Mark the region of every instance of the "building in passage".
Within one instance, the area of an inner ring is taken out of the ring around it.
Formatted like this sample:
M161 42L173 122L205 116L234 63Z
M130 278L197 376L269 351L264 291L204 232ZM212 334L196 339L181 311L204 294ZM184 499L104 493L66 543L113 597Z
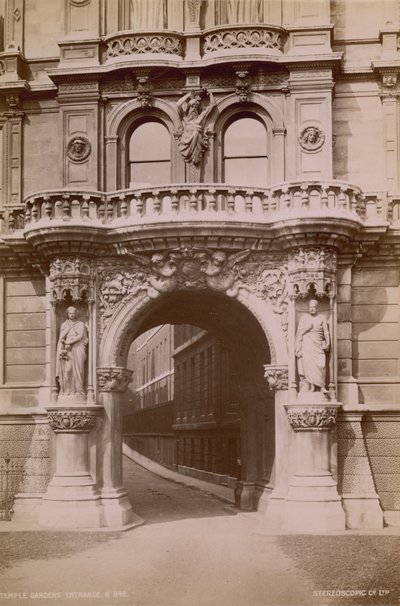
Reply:
M178 414L170 423L179 440L175 455L180 466L218 474L219 460L230 477L237 459L241 462L236 495L239 507L259 509L260 524L276 530L325 532L346 528L374 528L400 523L399 250L400 235L399 140L399 42L400 8L397 0L208 0L1 0L0 73L0 294L2 305L0 340L0 437L1 483L8 474L8 489L0 485L2 515L25 520L30 517L47 527L125 528L137 520L122 481L122 413L157 389L160 406L173 400L167 368L158 387L141 379L154 362L130 355L132 342L160 326L193 325L204 331L181 353L175 342L175 370L183 377L174 396ZM228 367L229 384L221 388L221 400L226 403L215 438L209 407L209 355ZM137 401L127 404L139 379L143 388ZM160 350L166 343L160 328Z

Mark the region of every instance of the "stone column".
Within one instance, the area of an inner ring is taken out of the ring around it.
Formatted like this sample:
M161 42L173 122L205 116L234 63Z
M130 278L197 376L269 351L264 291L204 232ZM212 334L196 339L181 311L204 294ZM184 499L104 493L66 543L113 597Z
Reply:
M98 528L102 526L102 510L100 496L89 468L89 456L88 441L89 433L95 426L97 418L101 411L99 406L55 406L47 408L49 423L55 434L55 472L48 486L47 491L43 498L39 513L39 524L46 527L63 528Z
M126 491L122 483L122 420L121 403L122 393L126 388L131 380L132 371L122 367L97 368L99 400L104 409L104 414L101 432L99 454L98 458L99 476L101 476L101 502L103 509L103 520L105 526L115 528L136 526L144 521L134 514Z
M341 500L337 490L337 483L331 474L329 432L335 426L337 413L341 405L337 402L328 402L319 391L306 394L302 394L297 403L285 404L290 424L296 435L296 471L290 480L284 510L284 530L292 532L328 532L345 529L345 516L341 504Z
M264 366L265 376L268 382L270 389L274 391L275 395L275 460L271 482L273 482L273 490L271 494L269 489L260 498L258 510L265 513L265 518L262 522L262 526L261 530L279 530L282 523L282 514L287 492L288 481L290 474L290 470L289 465L291 460L290 453L293 447L293 441L292 434L285 410L284 405L288 399L288 367L284 365L276 365L270 364Z

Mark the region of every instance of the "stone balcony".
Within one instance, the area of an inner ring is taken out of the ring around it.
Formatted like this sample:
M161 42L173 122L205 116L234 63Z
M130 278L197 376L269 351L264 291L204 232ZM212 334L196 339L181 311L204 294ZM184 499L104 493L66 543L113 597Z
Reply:
M183 234L197 235L212 234L216 237L257 238L265 243L279 240L284 245L289 241L299 244L315 242L338 246L343 242L375 238L388 226L377 194L364 195L359 188L343 182L331 181L327 182L298 182L286 183L267 188L256 188L215 183L207 184L170 184L138 189L129 189L106 193L97 191L57 190L36 193L27 197L23 207L12 208L3 214L3 231L5 240L21 238L35 246L65 242L82 242L96 244L114 244L134 239L138 241L147 238L179 237Z

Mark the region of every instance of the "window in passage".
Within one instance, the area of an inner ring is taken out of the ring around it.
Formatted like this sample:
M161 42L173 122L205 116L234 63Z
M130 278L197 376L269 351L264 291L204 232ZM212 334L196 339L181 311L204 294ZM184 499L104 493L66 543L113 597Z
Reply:
M223 143L223 179L225 183L240 185L247 185L263 187L267 187L269 182L268 165L268 148L267 133L264 124L258 119L251 117L243 117L236 120L229 125L225 131Z
M168 184L171 179L171 145L169 132L165 125L158 121L149 121L141 124L134 130L131 136L129 144L129 187L142 187L155 184Z

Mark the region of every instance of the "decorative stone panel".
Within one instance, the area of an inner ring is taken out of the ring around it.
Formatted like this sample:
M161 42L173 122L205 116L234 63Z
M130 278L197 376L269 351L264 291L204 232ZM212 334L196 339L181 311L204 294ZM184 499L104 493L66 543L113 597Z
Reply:
M327 430L329 430L333 428L336 422L337 412L337 407L323 406L315 406L305 407L301 406L297 407L286 407L289 421L294 431Z
M86 410L57 410L53 409L48 411L49 426L55 431L89 431L94 428L97 416L97 412L92 410L84 411Z

